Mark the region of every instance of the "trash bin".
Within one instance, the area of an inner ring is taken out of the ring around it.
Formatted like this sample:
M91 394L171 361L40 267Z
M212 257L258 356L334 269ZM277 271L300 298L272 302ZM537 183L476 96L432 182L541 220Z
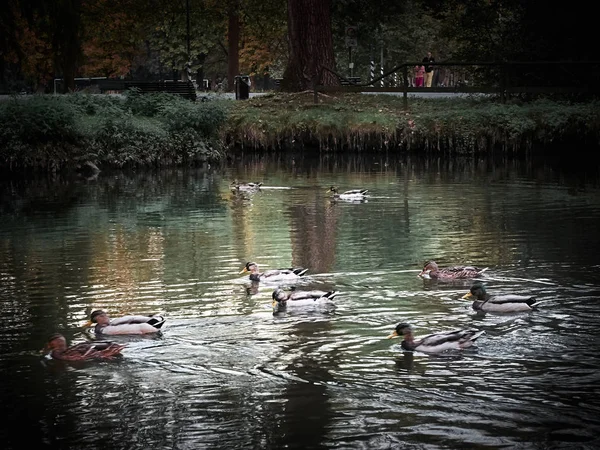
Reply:
M236 100L241 100L249 98L250 77L246 75L235 76L235 88Z

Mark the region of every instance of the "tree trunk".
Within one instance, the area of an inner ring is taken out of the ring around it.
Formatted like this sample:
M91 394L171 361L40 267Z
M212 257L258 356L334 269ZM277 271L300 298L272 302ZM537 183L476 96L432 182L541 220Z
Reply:
M63 78L63 93L67 93L75 90L75 77L77 72L77 68L81 55L82 13L81 9L82 5L82 0L65 0L54 3L53 14L54 26L53 47L55 57L55 63Z
M313 88L314 84L331 85L339 84L338 77L329 71L335 71L335 63L331 25L331 0L288 0L288 41L290 49L290 56L283 78L281 86L282 90L291 91L301 91Z
M233 91L234 87L234 77L239 75L239 47L240 33L239 10L239 2L236 0L232 0L229 8L228 33L228 80L227 91Z

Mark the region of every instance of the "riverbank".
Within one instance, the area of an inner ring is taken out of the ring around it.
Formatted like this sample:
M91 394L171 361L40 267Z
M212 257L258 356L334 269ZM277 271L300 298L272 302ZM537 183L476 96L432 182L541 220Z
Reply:
M229 145L263 149L281 150L291 147L303 147L318 148L322 151L437 151L464 154L497 150L513 153L523 152L539 146L563 142L577 142L584 145L600 145L600 103L595 101L577 102L542 100L527 102L515 100L504 104L491 97L475 96L456 98L411 98L406 110L401 96L350 94L332 96L320 95L316 105L312 91L307 93L265 96L247 101L236 101L220 134Z
M470 154L492 152L519 153L559 143L597 147L600 143L600 110L598 101L576 102L542 100L527 102L512 101L505 104L488 97L444 98L429 99L412 97L406 110L401 96L356 94L320 95L316 104L312 92L291 94L268 94L237 101L214 95L195 103L165 94L148 95L132 94L122 97L81 94L16 98L0 103L0 170L14 171L31 169L50 170L120 167L157 167L175 165L192 165L221 160L240 150L285 152L291 149L325 152L443 152L447 154Z

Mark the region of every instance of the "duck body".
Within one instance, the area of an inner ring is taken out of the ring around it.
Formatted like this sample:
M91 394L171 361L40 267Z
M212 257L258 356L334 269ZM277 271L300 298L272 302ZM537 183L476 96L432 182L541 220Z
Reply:
M332 198L337 199L349 201L363 201L367 199L367 195L368 191L367 189L355 189L349 190L339 193L339 189L335 186L331 186L328 192L332 192Z
M290 307L323 306L333 305L333 299L339 293L335 291L309 290L311 291L285 291L279 288L274 290L272 294L273 302L273 307L276 309L282 309Z
M488 269L486 268L482 269L472 266L455 266L443 268L440 269L435 261L428 261L425 265L419 276L426 279L445 280L449 281L453 280L474 278L479 276Z
M45 348L50 351L49 356L53 359L65 361L79 361L102 360L111 360L122 356L121 351L126 346L110 342L82 343L77 344L67 347L66 340L61 334L55 334L50 337Z
M166 320L163 316L159 315L146 316L142 315L129 315L113 319L109 319L107 315L103 311L97 310L92 313L91 318L91 324L95 323L94 332L99 335L137 335L159 333Z
M274 283L286 281L295 281L305 275L308 269L302 268L294 268L294 267L278 269L273 269L262 272L259 271L258 263L252 262L247 262L245 266L240 273L250 273L249 277L250 281L257 282L274 282Z
M504 313L532 311L537 304L535 297L515 294L493 295L488 294L484 284L477 282L472 285L469 292L462 297L464 299L470 299L475 298L472 305L473 310L480 312L487 312Z
M230 184L230 188L232 191L253 192L258 191L262 185L264 183L258 182L239 183L236 179Z
M401 323L396 326L394 331L388 338L403 336L401 347L407 351L418 351L426 353L439 353L450 350L461 350L473 346L475 340L482 335L484 331L465 329L443 332L428 335L419 339L414 338L411 325L405 323Z

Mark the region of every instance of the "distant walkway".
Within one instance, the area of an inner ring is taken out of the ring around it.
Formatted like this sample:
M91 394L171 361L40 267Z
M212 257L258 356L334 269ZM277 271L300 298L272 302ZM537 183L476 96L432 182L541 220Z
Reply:
M478 95L482 96L488 94L458 93L450 93L428 92L424 88L424 92L414 92L408 93L408 97L429 98L457 98ZM197 95L197 101L202 101L202 98L213 99L226 99L235 100L235 93L226 93L200 92ZM5 101L12 98L23 99L31 98L37 94L25 95L0 95L0 101ZM363 95L385 95L402 96L403 92L364 92ZM270 94L271 92L250 92L249 95L250 98L258 97ZM95 95L116 96L121 97L121 94L90 94ZM53 94L45 94L48 95L55 95Z

